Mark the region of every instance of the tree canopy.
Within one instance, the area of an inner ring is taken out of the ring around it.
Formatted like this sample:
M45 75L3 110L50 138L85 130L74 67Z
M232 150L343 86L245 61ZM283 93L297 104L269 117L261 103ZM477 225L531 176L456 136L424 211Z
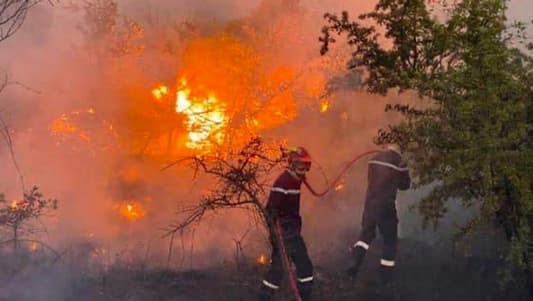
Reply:
M533 59L527 39L525 25L517 22L511 23L506 18L508 0L466 0L444 6L445 16L435 14L424 0L380 0L372 12L361 15L353 22L345 11L341 16L326 13L327 24L320 39L324 55L335 40L333 34L347 34L348 44L354 49L348 66L363 73L363 86L370 92L385 95L390 92L415 92L422 101L422 105L406 104L387 105L386 109L400 112L405 117L403 122L381 130L376 137L377 143L400 143L407 149L418 186L435 185L431 193L417 205L425 221L436 225L446 212L448 200L459 199L465 207L475 206L479 212L464 229L471 229L480 224L497 220L512 244L510 260L526 270L532 267L533 219Z

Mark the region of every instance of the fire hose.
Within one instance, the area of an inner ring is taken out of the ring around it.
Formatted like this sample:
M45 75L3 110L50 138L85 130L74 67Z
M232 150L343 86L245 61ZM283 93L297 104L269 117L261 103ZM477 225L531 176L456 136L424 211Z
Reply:
M305 178L304 177L303 182L308 189L313 195L317 197L321 197L328 193L329 191L335 187L337 183L348 170L359 160L367 155L379 152L379 150L370 150L360 154L347 163L345 166L338 175L324 191L319 193L315 191Z
M295 301L302 301L297 284L296 278L290 264L289 258L286 250L282 234L282 230L280 225L279 220L276 220L275 227L274 231L278 242L282 263L287 273L290 288L295 299ZM347 163L338 175L331 183L323 192L316 192L304 177L303 182L308 189L314 196L319 197L326 195L329 191L335 187L337 183L348 170L359 160L367 155L379 152L379 150L370 150L360 154Z
M288 277L289 285L294 297L295 301L302 301L297 284L293 269L291 267L287 252L286 251L281 228L279 221L277 218L275 225L275 229L274 230L278 244L283 266L287 273Z

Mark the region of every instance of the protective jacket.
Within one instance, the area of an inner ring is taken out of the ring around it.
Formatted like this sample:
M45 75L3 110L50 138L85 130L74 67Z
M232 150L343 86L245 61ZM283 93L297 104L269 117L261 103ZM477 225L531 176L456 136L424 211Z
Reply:
M271 229L276 229L278 221L281 227L281 233L287 257L293 262L296 269L298 288L302 301L309 301L311 297L311 292L313 284L313 265L309 257L306 245L301 234L300 197L300 191L302 180L298 177L294 175L289 170L285 170L275 181L271 189L266 208ZM262 285L260 292L260 301L267 301L273 300L275 291L279 289L283 275L282 254L280 249L279 242L276 238L271 237L272 251L271 260L271 264Z
M278 219L282 229L282 233L285 238L291 237L296 235L300 235L301 231L300 200L300 191L302 180L294 176L287 170L286 170L276 179L271 189L266 208L272 226Z
M365 202L365 212L367 209L372 216L377 219L397 219L396 214L395 201L398 190L407 190L410 186L411 181L408 168L401 155L395 151L391 150L387 150L379 153L372 158L368 163L368 184Z
M392 278L392 272L395 265L395 259L397 247L397 227L398 221L395 203L397 190L408 190L411 181L408 168L401 155L392 149L378 153L368 163L368 184L364 210L362 220L362 227L359 239L353 246L354 264L347 272L354 277L358 273L366 253L370 246L376 235L376 227L381 233L384 240L382 257L380 262L382 279L384 283L389 283Z

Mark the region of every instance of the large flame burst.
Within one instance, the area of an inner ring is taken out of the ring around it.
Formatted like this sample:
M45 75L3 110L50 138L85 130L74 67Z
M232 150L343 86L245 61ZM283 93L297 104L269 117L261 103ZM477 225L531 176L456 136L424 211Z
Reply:
M195 39L187 48L183 57L182 69L179 73L176 88L170 88L165 85L156 86L151 93L157 104L166 105L166 100L173 99L176 113L185 116L184 125L187 139L184 143L186 147L198 153L210 153L222 146L230 148L238 147L260 132L286 123L296 116L296 105L291 84L296 78L293 68L287 66L267 67L263 66L260 57L251 46L230 36L224 34L215 36Z
M214 143L219 145L223 142L225 126L228 120L224 112L225 110L224 105L218 100L214 94L209 95L206 99L195 99L191 97L191 91L187 87L187 83L186 79L181 79L181 87L177 90L176 108L176 112L185 114L188 117L186 122L188 134L188 139L186 146L192 149L201 149Z
M185 145L190 149L199 150L208 150L215 146L223 143L228 119L225 113L225 104L218 100L215 94L211 93L205 98L191 96L191 90L187 85L187 81L184 77L180 82L176 95L176 113L187 115L186 123L187 135L188 140ZM159 100L169 93L169 88L166 86L160 86L152 90L152 94L155 99Z
M221 102L214 93L209 93L208 97L195 97L191 95L191 90L187 85L187 80L183 77L179 82L179 86L175 94L176 99L175 108L175 112L186 116L185 126L187 131L187 138L186 147L195 150L202 151L207 151L218 145L223 143L227 128L228 118L225 112L226 108L226 104ZM152 90L152 94L156 100L159 100L169 93L169 87L162 85Z
M285 124L294 119L302 102L294 100L297 80L303 93L302 99L312 99L321 101L316 107L322 112L329 111L331 103L318 97L324 93L322 76L310 76L308 71L303 78L290 63L280 64L274 59L266 59L245 39L222 33L213 36L193 38L183 50L176 76L176 84L154 84L151 92L145 85L139 86L135 76L116 76L120 84L114 95L104 95L104 101L95 101L96 110L92 108L62 114L51 123L49 130L58 142L79 143L80 140L94 152L112 148L124 153L148 156L158 159L187 154L222 154L227 150L239 148L252 137ZM115 211L131 222L140 219L147 214L146 204L118 199ZM116 102L113 107L120 107L126 119L103 120L104 116L119 116L111 113L106 108L110 101ZM144 84L153 84L150 79ZM107 135L111 139L102 139Z

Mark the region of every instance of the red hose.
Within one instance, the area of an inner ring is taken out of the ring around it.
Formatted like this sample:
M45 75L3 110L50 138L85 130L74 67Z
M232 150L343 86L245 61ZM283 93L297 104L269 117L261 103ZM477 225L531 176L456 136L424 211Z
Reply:
M296 301L302 301L298 288L295 276L291 267L290 263L285 247L284 241L281 232L282 232L279 220L276 221L274 232L277 237L281 257L283 265L286 270L288 276L289 284L291 290Z
M304 177L303 182L305 185L313 195L317 197L321 197L328 193L329 191L335 187L337 183L342 177L351 167L354 164L359 160L364 157L370 154L381 152L378 150L370 150L360 154L346 164L339 174L334 180L329 187L327 187L325 191L319 193L314 190L310 185Z

